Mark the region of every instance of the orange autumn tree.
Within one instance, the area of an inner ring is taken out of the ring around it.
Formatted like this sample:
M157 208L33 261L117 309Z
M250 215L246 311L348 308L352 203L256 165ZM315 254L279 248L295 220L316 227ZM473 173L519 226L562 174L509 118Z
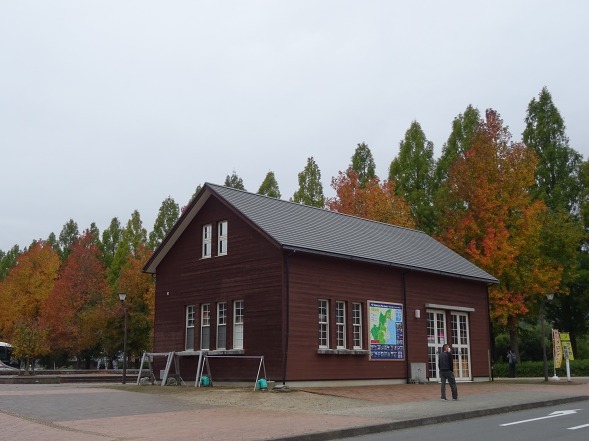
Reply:
M336 191L337 197L327 199L326 206L329 210L338 212L376 221L410 228L414 228L415 224L410 212L410 208L403 197L395 194L395 184L393 180L381 182L378 177L369 178L365 184L361 185L357 172L349 168L345 173L339 172L338 177L332 178L331 187Z
M48 352L47 334L40 323L42 312L42 306L48 297L58 277L60 264L60 257L50 244L41 241L33 244L28 250L17 257L17 264L11 268L6 277L0 284L0 327L4 338L13 343L16 357L26 359L32 359L44 355Z
M91 233L87 230L71 247L71 251L64 262L59 279L43 305L43 321L51 336L51 349L53 353L59 352L70 355L76 355L79 363L88 354L94 351L100 344L109 313L105 305L110 293L106 281L106 271L102 263L100 250L94 243Z
M520 317L525 314L533 303L538 303L546 293L555 289L560 281L562 268L544 256L541 250L541 220L546 210L544 202L531 199L530 189L534 182L534 174L537 160L535 154L522 143L512 143L510 133L495 110L487 110L485 120L481 122L470 147L451 169L447 184L447 199L443 201L442 232L439 239L449 247L499 279L500 283L490 289L491 317L496 324L508 326L513 348L517 349L517 324Z

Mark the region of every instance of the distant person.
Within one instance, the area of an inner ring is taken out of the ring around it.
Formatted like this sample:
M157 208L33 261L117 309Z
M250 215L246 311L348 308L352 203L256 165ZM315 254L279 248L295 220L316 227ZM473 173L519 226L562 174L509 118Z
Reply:
M453 370L453 358L450 346L447 344L443 344L442 353L440 354L438 364L441 381L441 399L445 401L447 400L446 395L446 380L449 383L453 400L459 400L456 382Z
M508 362L509 370L508 376L511 378L515 378L516 374L516 369L517 357L515 353L510 349L507 354L507 358Z

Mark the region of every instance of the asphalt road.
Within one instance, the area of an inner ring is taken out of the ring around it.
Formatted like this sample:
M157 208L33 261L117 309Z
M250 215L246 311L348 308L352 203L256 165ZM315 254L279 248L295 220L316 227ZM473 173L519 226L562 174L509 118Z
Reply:
M454 422L362 436L344 439L351 441L419 441L427 440L448 441L495 441L499 440L520 441L541 441L545 440L574 441L587 441L589 437L589 401L535 409Z

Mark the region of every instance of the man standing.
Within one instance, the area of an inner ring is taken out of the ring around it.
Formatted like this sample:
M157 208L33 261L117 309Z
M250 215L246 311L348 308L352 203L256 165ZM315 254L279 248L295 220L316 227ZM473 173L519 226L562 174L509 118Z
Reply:
M441 399L445 401L446 400L446 380L449 383L452 394L453 400L458 400L458 394L455 377L453 371L453 359L451 350L449 344L443 344L442 352L439 357L438 365L440 374L441 382Z
M517 358L515 353L510 349L508 352L507 356L509 367L509 374L508 374L510 378L515 378L516 374L516 368Z

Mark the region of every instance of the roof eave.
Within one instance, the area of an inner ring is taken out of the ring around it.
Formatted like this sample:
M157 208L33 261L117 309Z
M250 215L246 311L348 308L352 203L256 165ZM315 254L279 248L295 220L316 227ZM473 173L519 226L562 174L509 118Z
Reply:
M479 277L430 269L422 267L383 261L379 260L366 258L350 255L346 255L306 248L287 245L283 245L283 249L288 251L301 252L309 254L319 255L342 259L354 261L359 261L372 264L397 268L405 270L427 273L468 280L494 285L499 283L499 280L491 276L489 278Z

